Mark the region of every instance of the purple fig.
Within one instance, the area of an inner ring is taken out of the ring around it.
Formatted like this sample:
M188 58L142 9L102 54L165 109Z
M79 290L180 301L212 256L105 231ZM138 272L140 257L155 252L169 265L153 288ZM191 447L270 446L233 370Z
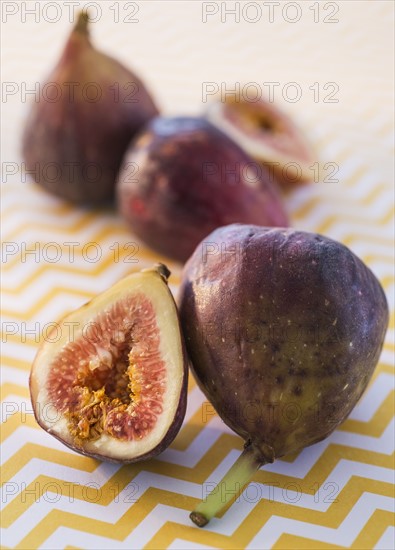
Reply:
M36 420L42 428L72 449L85 455L107 461L127 463L150 458L162 452L172 441L180 429L185 414L187 385L187 361L175 303L166 282L170 272L161 264L155 268L130 275L61 321L43 343L36 356L30 376L30 391Z
M33 104L23 137L23 154L27 169L35 174L35 181L52 193L71 202L95 205L113 200L117 175L124 154L130 141L147 121L158 114L158 110L142 82L137 76L114 59L96 50L90 42L88 31L88 15L82 11L68 40L60 60L41 89L40 100Z
M270 180L271 175L261 166L256 163L233 141L203 118L186 117L172 118L159 117L153 120L132 145L126 156L120 173L117 191L119 209L136 235L157 251L177 260L184 261L189 257L199 242L215 228L232 222L257 223L269 226L288 226L287 217L276 190Z
M216 230L200 244L184 268L180 299L180 316L188 353L199 385L225 423L246 441L244 452L219 485L190 516L199 527L205 524L230 500L235 484L242 487L260 466L326 438L349 414L363 393L379 359L389 319L388 306L380 283L364 263L342 244L320 235L289 229L274 229L236 224Z

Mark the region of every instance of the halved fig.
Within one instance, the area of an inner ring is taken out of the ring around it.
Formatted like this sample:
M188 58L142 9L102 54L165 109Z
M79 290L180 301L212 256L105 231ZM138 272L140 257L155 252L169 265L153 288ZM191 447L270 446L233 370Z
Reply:
M299 127L284 113L271 102L263 99L252 101L242 97L233 98L226 96L213 101L208 108L206 115L210 122L226 133L255 159L273 169L276 181L283 186L288 186L310 181L313 173L310 167L315 162L316 158L313 147L308 141Z
M160 263L156 268L132 274L63 319L53 330L39 350L33 364L30 379L30 391L36 420L43 429L77 452L103 460L126 463L153 457L163 451L172 441L180 429L186 409L187 363L175 302L167 284L170 271Z

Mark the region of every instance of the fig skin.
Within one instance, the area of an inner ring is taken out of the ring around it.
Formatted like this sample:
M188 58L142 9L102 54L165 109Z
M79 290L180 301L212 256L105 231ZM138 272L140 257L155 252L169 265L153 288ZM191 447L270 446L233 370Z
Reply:
M246 448L240 459L249 475L262 465L284 455L298 451L327 437L349 414L363 393L378 362L389 320L388 305L381 285L369 268L345 246L324 236L288 229L274 229L234 224L214 231L196 250L184 268L179 304L180 316L193 373L200 387L225 423L246 441ZM204 503L190 518L202 527L220 508L207 515Z
M75 203L97 206L114 200L116 179L123 156L130 142L147 122L158 114L158 110L142 81L133 73L116 60L95 49L91 43L88 32L88 15L83 11L70 35L60 59L44 85L40 86L40 100L33 104L27 120L22 142L22 153L28 170L33 172L35 181L54 195ZM53 83L52 94L62 92L56 100L51 97L50 83Z
M186 261L200 241L215 228L233 222L256 223L272 226L288 226L288 220L278 194L265 168L259 166L233 141L203 118L195 117L158 117L150 122L126 154L117 185L117 197L119 210L135 234L157 251L181 262Z
M255 159L265 165L271 173L273 180L286 190L312 181L314 173L312 165L317 161L317 156L312 145L301 130L290 117L268 100L264 99L253 101L243 97L234 98L222 97L211 103L207 111L207 118L233 139Z
M133 286L137 286L145 292L153 292L158 296L157 292L160 287L162 296L167 295L162 307L166 312L164 321L168 324L179 318L174 300L167 283L170 272L164 264L158 264L152 268L128 276L109 289L67 316L54 328L38 351L31 370L29 381L30 394L35 418L40 427L70 449L80 454L106 462L125 464L147 460L160 454L170 445L180 430L185 416L187 401L188 369L188 359L182 334L178 322L168 334L178 334L179 342L173 342L174 346L180 345L178 351L182 368L182 376L179 382L179 399L175 410L168 412L173 414L172 420L163 438L154 446L145 452L132 456L119 456L119 453L106 454L105 449L109 442L100 445L100 453L95 451L73 443L72 437L64 429L62 434L56 428L57 422L50 423L52 418L60 419L63 415L62 411L50 408L54 405L40 398L43 385L48 379L42 369L50 369L50 363L56 352L60 352L69 341L62 336L68 333L65 327L74 326L83 327L91 323L97 312L110 305L112 299L121 299L123 294L127 294ZM56 333L59 329L62 335L60 343ZM176 382L169 379L170 384Z

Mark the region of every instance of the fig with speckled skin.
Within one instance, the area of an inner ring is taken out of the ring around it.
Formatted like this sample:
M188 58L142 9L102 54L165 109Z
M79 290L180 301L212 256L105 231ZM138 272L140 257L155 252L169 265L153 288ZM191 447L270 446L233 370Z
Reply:
M178 319L177 308L167 284L170 273L164 265L160 264L154 268L130 275L58 323L42 344L33 363L30 378L30 390L35 417L40 426L67 446L82 454L107 461L129 463L153 457L167 448L179 431L185 414L188 369L186 355Z
M235 482L246 483L257 468L282 456L300 450L325 438L345 419L358 401L371 377L380 355L388 323L388 306L380 283L364 263L342 244L320 235L289 229L274 229L235 224L216 230L200 244L184 268L180 300L180 316L188 351L198 383L225 423L246 441L245 451L223 482L227 488ZM198 525L204 525L226 502L226 494L216 491L190 516Z
M270 226L288 226L287 217L276 190L266 169L255 162L232 140L202 117L158 117L152 121L132 145L125 157L118 181L117 196L120 211L131 227L134 233L155 250L179 261L185 261L204 237L217 227L235 222L254 223Z
M143 83L137 76L116 60L95 49L91 43L88 31L88 15L82 11L69 38L59 61L47 80L40 88L39 101L33 104L24 132L22 147L27 169L34 175L34 180L48 191L71 202L89 205L97 205L112 201L114 197L116 179L123 156L130 142L145 124L158 114L158 110Z

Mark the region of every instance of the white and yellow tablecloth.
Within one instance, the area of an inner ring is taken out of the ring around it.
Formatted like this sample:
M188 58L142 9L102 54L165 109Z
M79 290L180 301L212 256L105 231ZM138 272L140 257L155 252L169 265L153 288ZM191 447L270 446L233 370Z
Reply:
M181 268L138 243L137 263L128 262L129 243L138 242L114 212L89 211L74 207L46 194L26 178L19 153L20 137L32 90L58 58L70 28L68 2L2 2L2 75L4 83L2 105L2 347L1 370L2 392L2 548L126 548L176 549L195 548L393 548L394 352L394 310L380 363L366 392L348 420L327 440L258 471L252 489L203 530L193 526L187 515L202 496L202 483L218 481L238 455L243 442L208 411L203 396L191 378L186 423L170 448L155 460L121 467L76 455L38 428L31 413L28 388L29 369L40 340L50 324L133 270L144 268L159 260L167 262L172 272L171 287L176 293ZM295 227L337 238L360 256L380 279L393 305L394 278L393 267L393 3L389 1L340 1L330 2L190 2L186 1L138 2L86 2L98 21L91 26L94 43L132 67L145 79L165 114L200 113L206 83L226 89L253 82L267 92L272 85L276 103L298 121L317 148L318 181L283 197Z

